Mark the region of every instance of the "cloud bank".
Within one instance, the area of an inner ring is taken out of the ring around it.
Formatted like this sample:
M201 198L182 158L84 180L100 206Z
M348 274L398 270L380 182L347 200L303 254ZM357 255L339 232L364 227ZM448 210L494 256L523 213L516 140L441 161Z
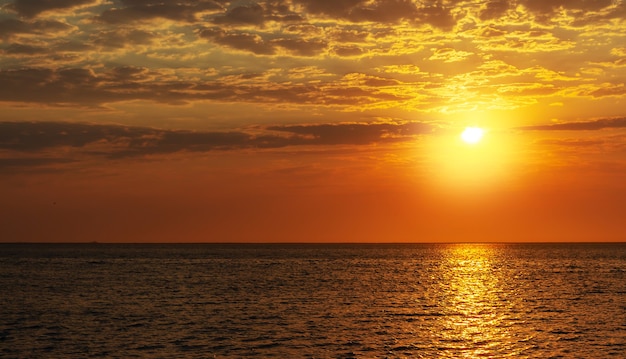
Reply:
M7 166L14 166L20 163L27 165L37 165L47 161L42 157L23 157L24 154L37 155L48 152L57 153L60 148L74 148L84 155L117 158L173 153L185 151L194 152L256 148L270 149L291 146L346 145L362 145L374 143L389 143L414 140L417 135L432 133L434 126L424 123L386 123L330 124L287 126L269 126L260 130L256 129L254 134L242 131L212 132L167 130L142 127L61 122L0 122L0 150L10 155L22 154L18 157L5 157L0 164ZM53 162L71 161L71 158L52 158Z
M158 0L57 0L12 0L0 8L0 84L0 101L13 107L25 103L52 106L96 107L119 102L142 101L168 105L195 103L252 103L268 107L284 104L331 107L346 111L386 109L448 113L473 107L506 110L533 105L547 98L554 102L573 97L592 100L626 96L622 82L626 68L623 62L625 3L620 1L451 0L441 1L385 0L271 0L249 1L206 0L166 2ZM413 73L399 70L413 68Z

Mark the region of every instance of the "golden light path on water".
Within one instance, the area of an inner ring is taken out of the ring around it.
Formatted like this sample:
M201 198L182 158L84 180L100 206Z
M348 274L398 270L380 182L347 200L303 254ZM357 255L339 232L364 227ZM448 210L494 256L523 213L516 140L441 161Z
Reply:
M519 325L523 319L519 315L521 307L515 288L509 286L505 274L503 258L499 253L497 245L485 244L455 244L446 248L439 270L441 277L439 283L440 303L443 314L434 331L441 349L456 357L467 358L502 356L509 357L516 357L529 347L522 344L532 337L520 338L518 333L510 333L511 324Z

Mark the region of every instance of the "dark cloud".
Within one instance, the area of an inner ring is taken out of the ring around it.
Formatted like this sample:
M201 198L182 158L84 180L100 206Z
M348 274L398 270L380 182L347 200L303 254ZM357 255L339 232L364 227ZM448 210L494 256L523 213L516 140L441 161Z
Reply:
M406 20L421 24L428 24L446 30L451 29L457 21L452 14L451 9L460 2L455 0L447 1L418 2L410 0L338 0L330 1L308 0L293 0L293 6L284 1L260 1L236 2L209 0L167 2L160 0L120 0L113 7L104 11L97 17L102 21L115 24L158 18L164 18L178 21L195 22L200 21L197 14L208 11L213 12L211 20L214 24L230 26L247 25L263 27L268 21L285 22L304 22L307 15L319 16L356 22L371 22L391 24ZM479 15L482 20L495 19L504 16L509 9L522 5L540 21L549 21L559 9L563 9L580 13L578 21L585 17L585 13L594 13L614 5L613 0L520 0L516 1L488 0ZM59 4L89 2L86 0L60 0ZM49 2L38 0L39 5ZM24 0L19 3L28 3Z
M417 135L432 132L433 126L422 123L372 123L271 126L264 129L265 133L253 135L242 131L218 132L181 131L114 125L103 125L61 122L0 122L0 149L17 153L25 153L40 154L58 148L66 148L84 149L84 154L117 158L155 154L174 153L183 151L200 152L218 150L229 150L249 148L280 148L288 146L315 145L361 145L379 142L395 142L411 140ZM17 166L21 164L40 164L47 163L46 157L31 157L21 160L4 158L5 166ZM53 158L49 161L70 161L70 159Z
M590 95L594 97L617 96L621 96L625 94L626 94L626 87L622 84L618 84L620 85L614 85L607 87L603 87L593 91L589 93Z
M457 22L451 11L454 6L458 6L461 2L457 0L438 1L388 0L337 0L331 1L309 0L293 0L291 4L286 1L277 0L236 2L216 0L184 0L173 2L158 0L118 0L113 7L102 12L97 18L102 21L114 24L162 18L178 21L195 22L207 19L200 19L197 14L209 11L213 14L207 18L216 25L235 26L246 25L262 27L269 21L303 23L308 15L355 22L372 22L390 24L405 20L420 24L427 24L446 30L451 29ZM497 0L487 0L479 15L482 20L496 19L505 15L509 9L522 5L540 21L547 22L561 9L576 12L578 22L585 21L589 12L593 18L603 17L616 18L621 12L612 9L611 14L597 14L601 10L606 9L615 4L615 0L519 0L515 1ZM59 0L57 7L62 7L74 3L90 2L86 0ZM40 0L35 2L44 7L53 1ZM27 4L26 0L16 2ZM617 4L617 9L624 4Z
M558 10L561 9L577 11L581 17L586 17L586 13L599 11L608 7L616 3L612 0L553 0L549 1L543 0L520 0L519 3L525 7L541 22L549 22Z
M95 3L97 0L16 0L6 6L6 8L15 11L21 16L31 18L36 16L41 13L52 10L62 9L66 9L88 4Z
M155 34L143 30L135 29L117 29L109 31L104 31L97 33L92 36L92 40L94 44L106 47L117 48L122 48L128 45L141 45L150 44L156 36Z
M17 43L13 43L8 46L2 49L2 53L9 55L36 55L48 52L48 49L43 47L21 44Z
M362 43L366 42L368 35L369 37L369 32L364 31L350 30L337 30L332 33L332 37L334 41L341 42Z
M574 25L584 26L590 23L603 22L616 19L621 20L626 19L626 2L622 2L618 3L614 8L604 14L595 14L591 16L582 16L577 19L573 24Z
M315 15L322 15L331 18L346 20L353 22L372 22L390 24L405 20L420 24L429 24L435 27L448 30L455 25L456 20L451 13L451 8L440 4L420 6L413 1L409 0L379 0L375 1L359 0L320 1L316 0L294 0L294 3L300 5L305 9L307 13Z
M433 126L423 123L412 122L408 123L371 123L337 124L301 125L273 126L268 127L267 130L286 132L302 136L313 144L324 145L349 144L368 144L378 142L390 142L405 141L412 138L416 135L430 133L433 131Z
M92 45L80 42L72 41L59 41L55 46L55 50L58 51L77 52L88 51L93 49Z
M271 43L265 42L260 35L251 33L230 33L218 28L207 28L199 31L199 36L220 45L226 46L234 49L247 51L261 55L270 55L275 53L276 49Z
M218 28L205 28L198 31L199 36L220 45L239 50L248 51L260 55L272 55L276 53L279 47L286 50L292 54L298 56L314 56L319 54L327 48L327 42L320 39L308 39L296 37L282 37L266 40L260 35L256 33L242 32L231 32Z
M363 79L363 83L367 86L375 87L394 86L399 84L399 82L398 81L394 79L378 77L369 76Z
M520 0L519 3L523 5L528 9L536 13L546 14L550 14L559 9L594 11L598 11L614 4L614 0L553 0L549 1L541 0Z
M368 2L367 0L338 0L330 1L308 0L294 0L293 3L303 6L307 13L322 15L326 15L330 17L341 17L346 18L350 14L351 10L360 5L362 5Z
M271 40L271 44L285 49L295 55L300 56L314 56L320 53L325 50L327 46L327 42L322 40L312 39L286 38Z
M282 30L286 33L296 34L300 36L320 36L323 32L322 28L309 24L290 24L292 25L285 26Z
M251 147L255 145L251 135L240 132L203 132L160 130L151 128L114 125L102 125L78 123L56 122L0 122L0 149L21 152L40 153L57 148L69 147L77 149L84 149L84 154L104 156L110 158L120 158L153 154L172 153L183 151L200 151L221 150Z
M185 22L197 22L203 20L199 18L198 14L208 12L213 14L210 21L216 24L231 26L243 25L262 26L268 21L285 22L296 22L304 20L301 16L290 10L289 6L280 2L250 2L243 4L234 4L228 8L229 1L193 0L170 2L159 0L136 1L132 0L123 0L113 8L103 11L96 19L110 24L131 23L135 21L150 20L159 18Z
M266 21L264 9L258 3L253 3L242 6L237 6L227 11L225 14L217 16L213 19L213 23L219 24L238 25L242 24L247 25L263 25Z
M481 11L479 16L481 20L487 20L501 17L508 11L511 6L511 1L507 0L491 0L487 2L487 3L484 9Z
M518 127L518 129L536 131L581 131L598 130L606 128L626 128L626 118L613 118L611 119L601 119L592 121L580 122L556 123L558 124L540 125Z
M148 69L139 67L127 66L113 68L107 75L107 80L117 82L122 82L133 81L135 80L140 81L146 79L149 73Z
M43 122L0 122L0 149L31 152L56 147L83 147L88 144L100 141L116 142L122 139L137 139L149 135L154 135L154 130L146 128L116 126L112 125L98 125L75 123Z
M438 28L446 30L450 30L456 23L456 19L452 15L451 8L440 6L430 6L419 9L418 18L421 22L426 23Z
M112 69L105 73L98 75L89 69L75 68L69 68L56 70L40 68L24 68L12 70L0 70L0 96L0 101L10 101L55 104L71 104L93 106L111 102L136 99L144 99L167 103L181 100L181 95L174 92L184 87L189 88L193 84L181 83L172 84L168 83L146 84L140 83L133 72L116 69ZM216 96L216 90L212 94Z
M331 50L338 56L342 57L359 56L363 54L364 50L361 48L357 46L336 46Z
M115 8L104 10L96 19L110 24L129 23L134 21L149 20L159 18L177 21L193 22L198 21L196 14L205 11L223 10L223 6L218 1L204 0L190 0L173 2L158 0L121 0Z
M407 20L421 24L429 24L440 29L449 30L455 25L457 20L453 16L451 11L453 7L458 5L459 1L447 1L417 2L409 0L342 0L330 1L308 0L294 0L293 3L302 7L304 13L319 16L356 22L396 23L402 20ZM495 0L488 0L479 15L482 20L496 19L505 15L508 10L520 5L524 7L541 21L549 21L558 10L562 9L580 12L581 17L585 17L585 13L598 11L607 8L615 3L611 0L556 0L552 1L538 0L521 0L517 1Z
M0 38L6 39L16 34L32 34L47 35L69 30L71 27L64 23L52 20L45 20L25 21L14 19L5 19L0 21Z
M414 19L418 13L415 4L410 0L381 0L368 4L364 4L361 6L354 7L349 13L347 17L352 21L359 22L364 21L384 23L394 23L404 19Z
M484 28L479 31L480 36L489 38L494 37L499 37L503 36L507 34L507 31L503 29L496 27L492 25L490 25Z
M97 107L103 104L121 101L142 100L171 104L182 104L192 101L206 100L236 102L316 104L333 105L364 105L387 101L400 101L409 100L413 97L385 92L381 87L398 84L395 80L376 77L360 76L361 86L349 86L343 82L295 83L278 84L265 82L253 83L234 81L230 78L207 81L175 81L158 71L126 66L111 69L98 73L90 69L78 68L53 69L31 68L0 70L0 101L39 103L51 105L71 105Z

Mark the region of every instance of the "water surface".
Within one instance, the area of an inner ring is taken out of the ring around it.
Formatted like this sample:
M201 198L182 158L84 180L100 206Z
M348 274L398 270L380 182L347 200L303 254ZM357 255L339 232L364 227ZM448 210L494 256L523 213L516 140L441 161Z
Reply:
M496 244L258 245L191 244L179 245L53 244L2 244L0 254L0 357L82 358L87 357L140 357L237 358L243 357L312 358L598 358L626 358L626 244Z

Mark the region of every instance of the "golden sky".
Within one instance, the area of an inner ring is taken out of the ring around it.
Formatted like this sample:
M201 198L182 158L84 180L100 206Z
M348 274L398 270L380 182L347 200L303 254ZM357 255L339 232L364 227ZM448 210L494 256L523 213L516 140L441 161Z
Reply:
M309 0L229 1L215 0L0 0L0 241L274 242L603 241L626 241L626 4L621 0L519 0L515 1ZM458 137L467 125L485 129L484 140L471 146Z

